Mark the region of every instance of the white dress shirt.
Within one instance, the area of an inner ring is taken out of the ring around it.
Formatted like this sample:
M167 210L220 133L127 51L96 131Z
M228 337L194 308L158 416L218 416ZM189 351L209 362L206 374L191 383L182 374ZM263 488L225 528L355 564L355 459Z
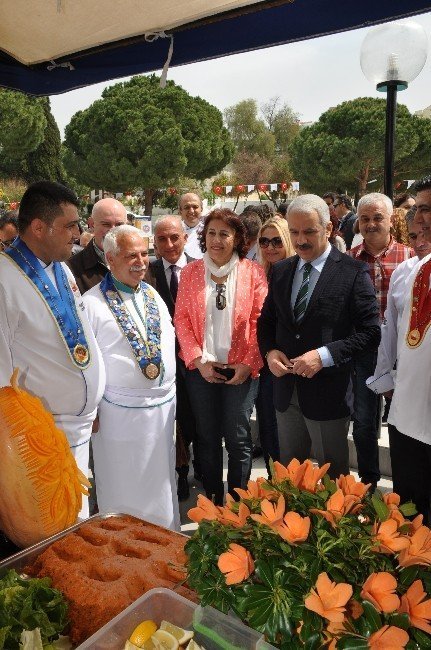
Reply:
M186 224L183 219L182 223L184 230L188 238L184 249L187 254L192 257L196 259L200 259L203 257L203 253L200 247L199 236L202 231L203 227L203 222L201 221L195 226L191 227Z
M176 271L178 279L178 283L180 281L181 271L187 264L187 259L184 251L180 257L174 265L176 267ZM173 264L162 257L162 261L167 282L169 287L172 275L172 271L171 267Z

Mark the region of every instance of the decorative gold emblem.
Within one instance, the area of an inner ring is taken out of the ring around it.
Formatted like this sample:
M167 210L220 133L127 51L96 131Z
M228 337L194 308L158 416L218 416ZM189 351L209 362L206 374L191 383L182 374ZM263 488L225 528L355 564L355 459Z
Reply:
M147 378L151 380L155 379L159 376L160 372L160 367L154 363L149 363L144 369L144 373Z
M418 329L414 329L408 333L408 344L411 346L416 346L419 342L421 338L421 335L419 330Z
M84 364L88 362L89 358L89 352L87 347L81 344L77 344L79 345L76 345L73 351L73 356L76 362L80 364Z

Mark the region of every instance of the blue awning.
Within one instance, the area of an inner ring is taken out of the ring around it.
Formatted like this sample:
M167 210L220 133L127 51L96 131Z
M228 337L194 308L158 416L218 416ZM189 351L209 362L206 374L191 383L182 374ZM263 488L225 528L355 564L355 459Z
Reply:
M431 3L424 0L297 0L280 3L276 0L246 5L232 11L212 15L171 29L167 26L160 27L174 36L174 47L171 67L205 60L363 27L431 11ZM16 57L4 52L0 53L0 86L23 91L33 95L52 95L100 82L161 69L166 59L170 41L163 37L148 43L144 36L138 35L107 43L100 43L104 18L103 12L100 16L99 44L95 47L71 51L67 55L34 64L24 64ZM69 39L75 27L64 15L65 25ZM26 39L27 34L25 29L16 33L16 39ZM117 0L118 20L121 21L121 3ZM144 1L133 3L137 7L146 7ZM31 36L37 47L38 32ZM49 30L39 38L50 39ZM0 12L0 26L5 10L4 5ZM302 65L298 60L298 71Z

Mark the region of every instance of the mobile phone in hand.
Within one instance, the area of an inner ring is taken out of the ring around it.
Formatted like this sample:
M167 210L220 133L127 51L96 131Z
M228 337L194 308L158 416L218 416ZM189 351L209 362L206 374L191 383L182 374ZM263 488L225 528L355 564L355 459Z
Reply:
M219 374L223 375L228 381L232 379L233 378L235 374L235 370L232 368L222 368L215 366L214 365L214 370Z

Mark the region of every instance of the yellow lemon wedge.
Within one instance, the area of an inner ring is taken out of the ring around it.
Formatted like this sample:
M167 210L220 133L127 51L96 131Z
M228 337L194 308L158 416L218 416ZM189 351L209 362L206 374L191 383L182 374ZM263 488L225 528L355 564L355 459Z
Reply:
M160 629L168 632L174 636L177 640L179 645L184 645L190 641L194 635L194 631L186 630L171 623L169 621L163 620L160 625Z
M153 634L157 631L157 626L155 622L151 620L145 620L140 623L134 630L130 636L129 639L130 642L139 648L142 648L143 644L150 639Z
M204 650L193 640L195 639L191 639L186 647L186 650Z
M127 640L124 647L124 650L141 650L140 647L139 647ZM150 650L152 649L147 649Z
M155 645L158 650L178 650L179 644L176 638L170 633L165 630L159 629L151 636L151 639Z

